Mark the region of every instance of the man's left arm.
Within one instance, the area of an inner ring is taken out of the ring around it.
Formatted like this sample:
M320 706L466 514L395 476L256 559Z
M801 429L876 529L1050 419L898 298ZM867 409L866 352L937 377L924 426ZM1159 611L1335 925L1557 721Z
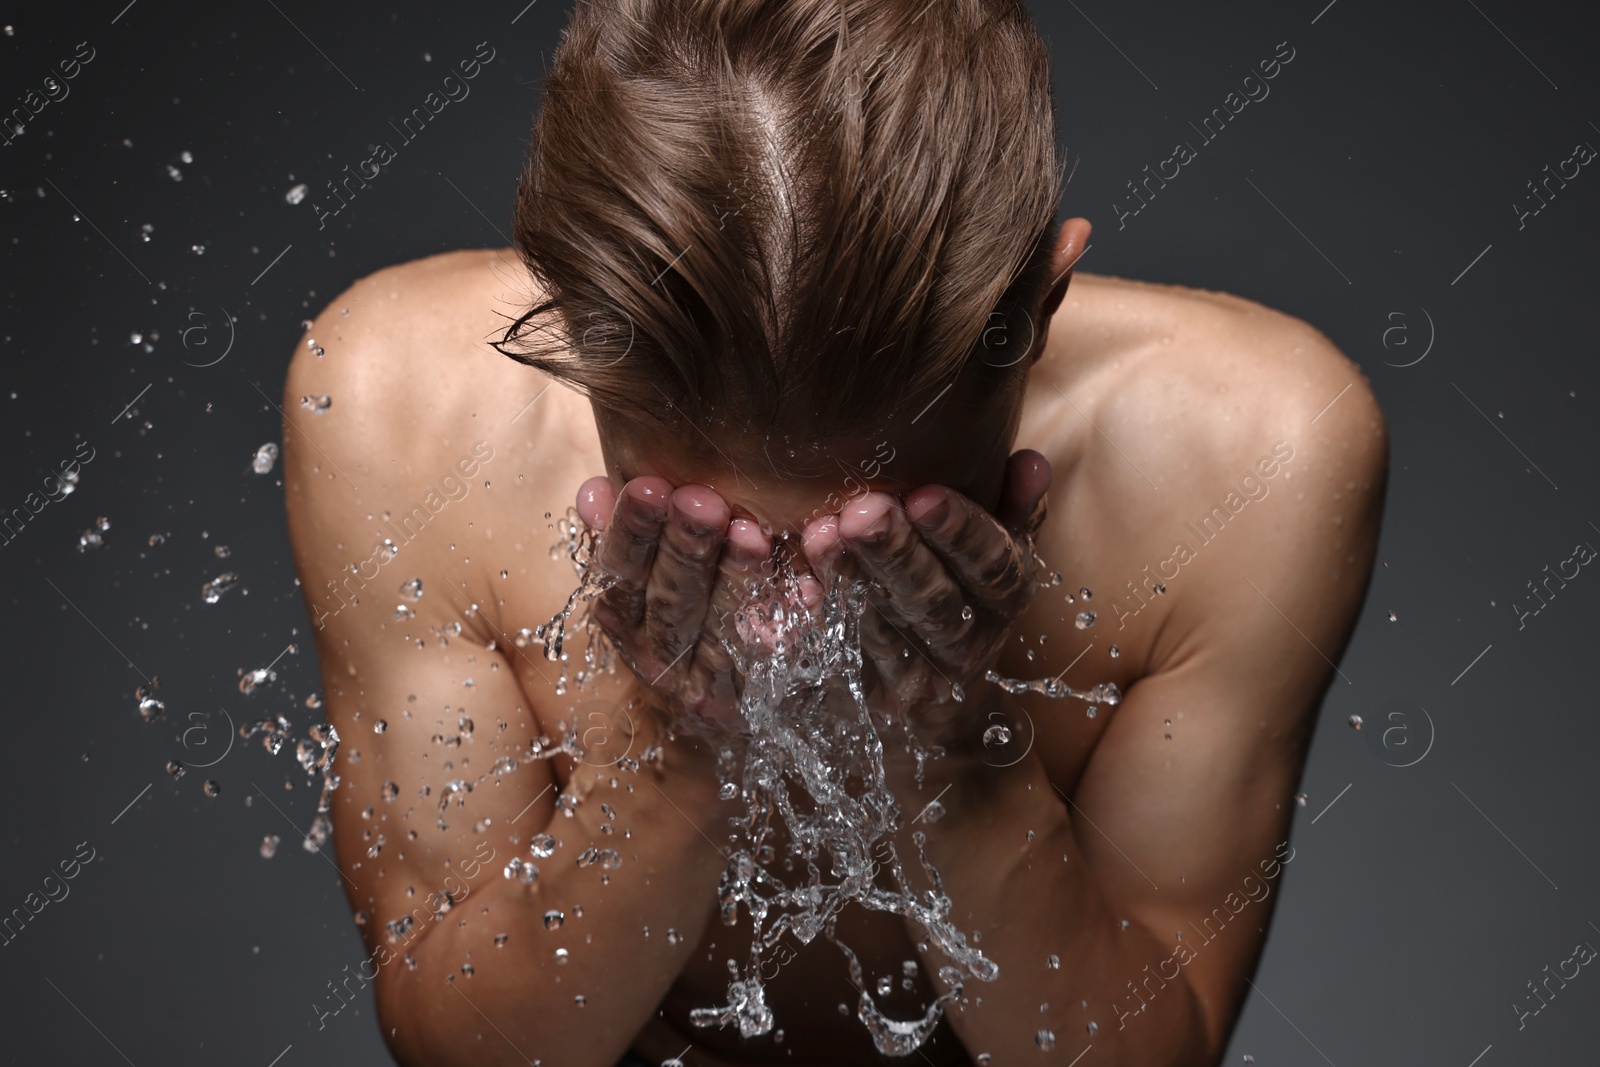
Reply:
M1069 800L1036 757L973 782L972 804L946 797L951 818L928 830L928 857L941 873L957 926L981 931L980 949L1001 967L996 982L967 981L968 1007L951 1013L951 1023L971 1054L991 1053L996 1064L1037 1060L1043 1030L1064 1064L1092 1045L1096 1064L1195 1067L1219 1063L1262 949L1278 886L1294 853L1287 843L1294 794L1318 707L1347 643L1371 576L1388 450L1377 408L1363 384L1298 440L1294 474L1185 568L1183 597L1162 620L1147 674L1131 687L1085 766ZM1077 704L1022 697L1033 718L1078 712Z

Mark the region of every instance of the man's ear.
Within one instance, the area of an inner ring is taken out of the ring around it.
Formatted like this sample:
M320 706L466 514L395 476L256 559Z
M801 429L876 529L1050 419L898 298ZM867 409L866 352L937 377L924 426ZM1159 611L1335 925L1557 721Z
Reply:
M1057 237L1051 263L1052 282L1042 305L1042 314L1047 319L1058 309L1069 287L1074 267L1088 247L1092 226L1086 218L1076 217L1067 220L1063 223Z
M1040 322L1035 332L1036 344L1030 367L1044 356L1047 346L1050 323L1067 293L1075 265L1088 248L1092 225L1081 216L1065 220L1058 234L1051 260L1051 283L1041 306Z

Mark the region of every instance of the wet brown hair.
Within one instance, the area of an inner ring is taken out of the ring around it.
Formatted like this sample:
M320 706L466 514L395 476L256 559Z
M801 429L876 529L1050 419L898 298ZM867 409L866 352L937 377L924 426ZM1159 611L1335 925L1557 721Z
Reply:
M967 401L980 400L1019 372L1048 287L1055 213L1064 185L1045 46L1019 0L578 0L548 73L514 207L513 242L539 289L540 300L511 324L495 348L586 393L603 415L673 426L682 415L704 429L758 427L818 435L854 431L899 409L916 409L954 381Z

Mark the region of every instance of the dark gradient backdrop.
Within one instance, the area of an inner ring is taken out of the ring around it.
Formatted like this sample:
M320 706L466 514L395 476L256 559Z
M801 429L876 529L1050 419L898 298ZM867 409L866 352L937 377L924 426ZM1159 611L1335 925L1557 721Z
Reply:
M2 511L20 506L63 461L94 451L75 493L43 508L0 552L7 658L0 912L10 913L80 848L96 857L0 951L1 1056L14 1063L337 1065L387 1062L368 1000L319 1023L313 1005L363 952L331 862L299 847L317 797L289 754L228 742L229 723L282 711L304 732L317 678L276 476L251 473L251 453L280 435L275 400L301 323L353 280L386 265L454 248L500 245L543 69L567 10L558 0L351 5L96 0L0 15L0 101L8 111L81 52L67 92L0 151ZM1083 269L1241 294L1309 320L1360 363L1392 425L1393 469L1376 582L1316 732L1274 930L1227 1058L1231 1064L1444 1065L1594 1062L1600 978L1583 972L1520 1029L1513 1004L1585 939L1600 946L1593 678L1600 572L1587 566L1521 627L1513 604L1584 541L1600 547L1593 316L1600 168L1578 162L1600 144L1592 27L1567 4L1461 0L1193 4L1039 0L1034 11L1052 46L1062 134L1078 165L1063 209L1097 225ZM497 58L322 231L312 211L327 181L361 160L482 41ZM1295 58L1208 144L1194 127L1283 42ZM1182 140L1198 154L1135 215L1126 187ZM142 724L134 690L158 675L166 720ZM238 674L276 662L277 684L243 697ZM210 606L200 586L227 569L242 583ZM162 770L169 758L216 765L173 781ZM78 537L104 516L103 547L80 553ZM284 837L275 859L257 854L267 833Z

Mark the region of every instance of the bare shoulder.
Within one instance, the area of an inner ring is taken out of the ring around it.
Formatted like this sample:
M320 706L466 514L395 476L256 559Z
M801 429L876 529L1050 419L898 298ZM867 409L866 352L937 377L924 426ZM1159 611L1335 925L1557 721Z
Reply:
M415 432L423 425L447 425L451 407L493 393L492 380L504 372L506 360L486 345L500 321L495 312L512 313L522 299L520 271L509 251L472 250L446 253L384 268L356 281L327 305L307 330L291 362L285 386L285 409L290 419L333 440L368 453L363 459L403 461L425 435ZM323 397L328 400L325 410L317 411Z
M1364 588L1376 536L1387 461L1387 436L1381 412L1362 371L1314 326L1239 296L1092 276L1074 281L1059 321L1062 341L1035 370L1032 433L1054 445L1070 472L1065 485L1071 515L1056 535L1109 583L1115 599L1103 611L1125 630L1137 621L1151 636L1152 665L1192 648L1192 638L1217 642L1216 613L1245 605L1263 583L1325 621L1328 634L1344 630ZM1328 596L1329 581L1338 585L1340 595Z
M302 336L291 361L284 388L284 473L291 536L306 584L326 582L370 556L375 546L396 538L381 516L412 514L423 500L443 499L461 477L461 458L475 469L473 446L510 421L518 393L526 390L532 372L509 361L488 345L526 300L524 273L510 251L475 250L442 254L382 269L357 281L329 302ZM481 503L453 504L440 525L466 520Z

